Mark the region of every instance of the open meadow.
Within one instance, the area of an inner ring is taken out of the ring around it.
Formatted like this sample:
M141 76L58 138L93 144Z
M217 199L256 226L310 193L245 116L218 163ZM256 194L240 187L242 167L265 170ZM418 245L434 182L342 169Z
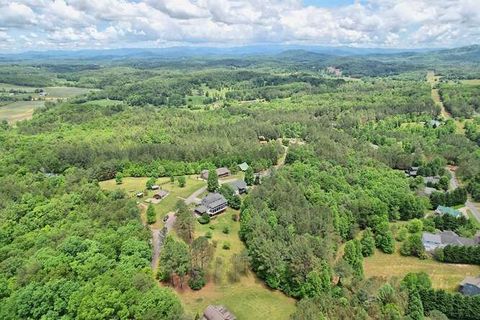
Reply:
M259 319L270 319L287 320L295 310L295 299L288 297L279 291L271 290L250 271L237 282L233 282L229 277L229 271L232 267L231 259L234 254L239 254L246 248L238 235L240 224L232 219L233 214L239 213L229 208L227 211L212 219L210 223L205 225L196 224L195 237L206 235L208 231L212 236L211 240L217 243L214 256L210 265L207 285L199 291L193 291L185 285L183 290L176 290L187 313L193 316L201 312L210 304L219 304L224 305L236 315L238 320ZM230 249L226 250L222 248L225 242L230 243ZM215 268L219 268L220 276L214 277ZM222 263L220 267L216 266L217 259L221 259ZM223 232L225 228L229 228L228 235Z
M7 120L10 124L18 121L25 120L31 118L35 109L44 106L44 101L16 101L0 107L0 120Z
M428 274L431 278L433 287L438 289L442 289L452 292L457 291L459 283L467 276L478 276L480 273L480 266L470 265L441 263L436 261L431 258L423 260L416 257L406 256L401 256L397 249L394 254L386 254L376 250L374 255L364 259L364 263L365 277L381 277L388 279L395 277L402 279L407 273L424 272Z

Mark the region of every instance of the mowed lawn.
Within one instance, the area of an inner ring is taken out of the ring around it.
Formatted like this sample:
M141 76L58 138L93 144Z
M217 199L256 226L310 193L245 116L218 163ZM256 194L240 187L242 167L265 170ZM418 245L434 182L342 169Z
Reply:
M406 257L402 256L397 252L393 254L389 255L376 250L375 254L371 257L365 258L364 262L365 278L374 276L388 278L394 277L403 278L408 272L425 272L430 276L434 288L447 290L452 292L458 290L458 284L463 280L465 276L476 276L480 275L480 266L471 265L451 264L441 263L431 259L422 260L415 257Z
M197 313L201 315L204 309L211 304L219 304L224 305L236 315L238 320L259 319L270 319L287 320L295 310L295 300L286 296L279 291L271 290L251 272L246 276L242 276L239 282L231 283L228 277L228 271L231 267L230 260L233 254L240 254L245 248L243 242L239 239L238 234L240 223L233 221L232 216L236 211L229 209L212 220L209 225L196 224L196 237L205 235L209 230L212 234L212 241L217 241L217 245L208 276L209 281L205 287L198 291L194 291L188 288L178 293L186 310L191 316L195 316ZM222 280L218 283L214 283L212 275L216 257L221 257L223 264ZM226 241L231 244L230 251L221 248ZM226 225L231 229L227 235L222 231Z
M10 123L12 123L23 120L30 119L32 116L35 109L44 106L44 101L16 101L0 107L0 120L6 120Z
M159 227L163 224L162 219L168 213L175 210L176 203L180 200L184 199L191 195L192 193L206 185L205 181L197 179L197 176L193 175L186 177L186 186L182 188L178 187L178 182L171 183L169 177L158 178L156 183L163 189L169 191L169 195L157 204L153 204L157 214L157 221L154 226ZM140 201L144 201L152 197L155 191L151 190L146 190L146 183L149 178L145 177L128 177L123 179L123 183L121 185L117 185L114 179L100 182L100 187L107 190L124 189L130 197L136 197L137 192L144 192L144 196L138 200Z

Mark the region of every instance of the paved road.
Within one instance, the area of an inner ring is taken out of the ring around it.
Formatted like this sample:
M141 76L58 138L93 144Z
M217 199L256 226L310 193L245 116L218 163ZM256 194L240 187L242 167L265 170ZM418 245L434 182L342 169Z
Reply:
M449 165L448 169L451 174L450 187L451 190L458 188L460 185L458 180L456 176L456 167L450 166ZM472 213L479 222L480 222L480 211L473 202L468 199L465 205Z

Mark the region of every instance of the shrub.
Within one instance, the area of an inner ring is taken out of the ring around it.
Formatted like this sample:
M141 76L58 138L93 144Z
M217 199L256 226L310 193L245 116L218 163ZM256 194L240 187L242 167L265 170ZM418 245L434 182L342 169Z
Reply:
M199 219L198 217L198 222L201 224L208 224L210 221L211 220L209 215L207 214L209 213L204 213Z
M228 226L224 226L223 230L221 231L225 234L229 234L230 232L230 227Z
M209 238L210 240L212 237L212 232L211 231L207 231L205 235L205 237Z
M225 250L230 250L231 246L229 242L225 241L227 242L224 242L222 248Z
M204 271L202 270L192 270L188 283L189 287L193 290L199 290L203 287L204 287L206 283Z

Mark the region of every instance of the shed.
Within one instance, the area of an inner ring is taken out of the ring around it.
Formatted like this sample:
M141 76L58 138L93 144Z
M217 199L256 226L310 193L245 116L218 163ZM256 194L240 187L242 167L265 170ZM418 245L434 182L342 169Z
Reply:
M245 162L242 163L237 166L241 169L239 170L246 171L249 167L249 165Z
M154 198L158 200L160 200L166 197L169 193L168 191L163 190L159 190L153 195L153 199Z
M247 192L248 187L247 186L246 182L243 180L235 180L237 181L230 182L228 185L233 189L235 194L239 195Z
M210 305L205 309L202 319L203 320L236 320L236 317L227 309L223 306L219 305L218 306Z

